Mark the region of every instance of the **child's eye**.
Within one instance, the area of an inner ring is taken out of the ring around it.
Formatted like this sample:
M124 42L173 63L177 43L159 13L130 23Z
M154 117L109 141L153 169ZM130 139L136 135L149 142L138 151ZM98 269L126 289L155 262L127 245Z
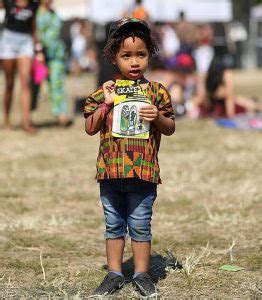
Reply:
M131 56L128 54L124 54L123 57L125 58L129 58Z
M145 57L146 55L146 53L139 53L139 57Z

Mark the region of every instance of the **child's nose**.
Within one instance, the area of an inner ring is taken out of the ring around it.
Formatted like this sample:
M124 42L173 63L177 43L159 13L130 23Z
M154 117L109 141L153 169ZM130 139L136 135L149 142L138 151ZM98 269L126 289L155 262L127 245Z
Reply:
M131 64L132 67L140 65L139 64L137 58L134 57L133 59L132 57Z

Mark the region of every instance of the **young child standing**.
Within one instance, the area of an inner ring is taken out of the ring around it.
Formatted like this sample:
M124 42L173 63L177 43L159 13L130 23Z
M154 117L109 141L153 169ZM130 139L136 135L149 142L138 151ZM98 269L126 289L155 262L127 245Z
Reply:
M144 74L148 66L149 58L159 50L151 36L150 30L146 22L136 19L123 19L111 24L108 40L104 50L106 60L114 64L119 70L122 75L122 79L135 81L143 89L150 104L141 108L139 112L139 117L150 123L149 139L120 138L112 135L112 126L114 110L115 88L115 82L110 80L87 98L85 109L85 116L86 120L85 127L87 134L93 135L100 131L100 144L97 162L97 173L96 178L100 185L100 195L104 211L106 230L105 234L108 269L108 273L99 287L94 291L93 295L108 295L112 294L123 286L125 281L122 272L122 264L127 228L131 239L131 245L133 253L135 272L133 278L133 286L144 296L153 296L157 294L155 285L148 274L149 261L151 249L151 227L152 207L157 195L157 184L161 183L158 159L158 152L160 144L161 134L172 135L175 130L174 113L172 108L170 96L164 87L160 83L147 81Z

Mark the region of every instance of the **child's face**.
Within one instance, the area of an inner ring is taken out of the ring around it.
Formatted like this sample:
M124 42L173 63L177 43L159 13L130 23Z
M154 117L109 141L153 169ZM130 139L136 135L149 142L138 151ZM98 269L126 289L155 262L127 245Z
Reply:
M113 63L117 65L122 75L126 78L131 80L135 80L141 78L148 67L149 55L146 45L144 41L137 37L129 37L124 40L117 54Z

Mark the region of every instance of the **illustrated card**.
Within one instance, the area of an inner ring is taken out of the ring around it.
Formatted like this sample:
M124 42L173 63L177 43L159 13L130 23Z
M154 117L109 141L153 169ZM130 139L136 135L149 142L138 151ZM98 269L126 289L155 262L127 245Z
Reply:
M142 119L139 115L139 111L140 107L145 106L150 104L150 101L146 98L146 93L139 84L136 84L135 81L127 80L117 80L116 83L115 90L116 96L114 102L114 109L113 120L112 135L116 137L124 137L131 138L148 139L149 135L150 123Z

